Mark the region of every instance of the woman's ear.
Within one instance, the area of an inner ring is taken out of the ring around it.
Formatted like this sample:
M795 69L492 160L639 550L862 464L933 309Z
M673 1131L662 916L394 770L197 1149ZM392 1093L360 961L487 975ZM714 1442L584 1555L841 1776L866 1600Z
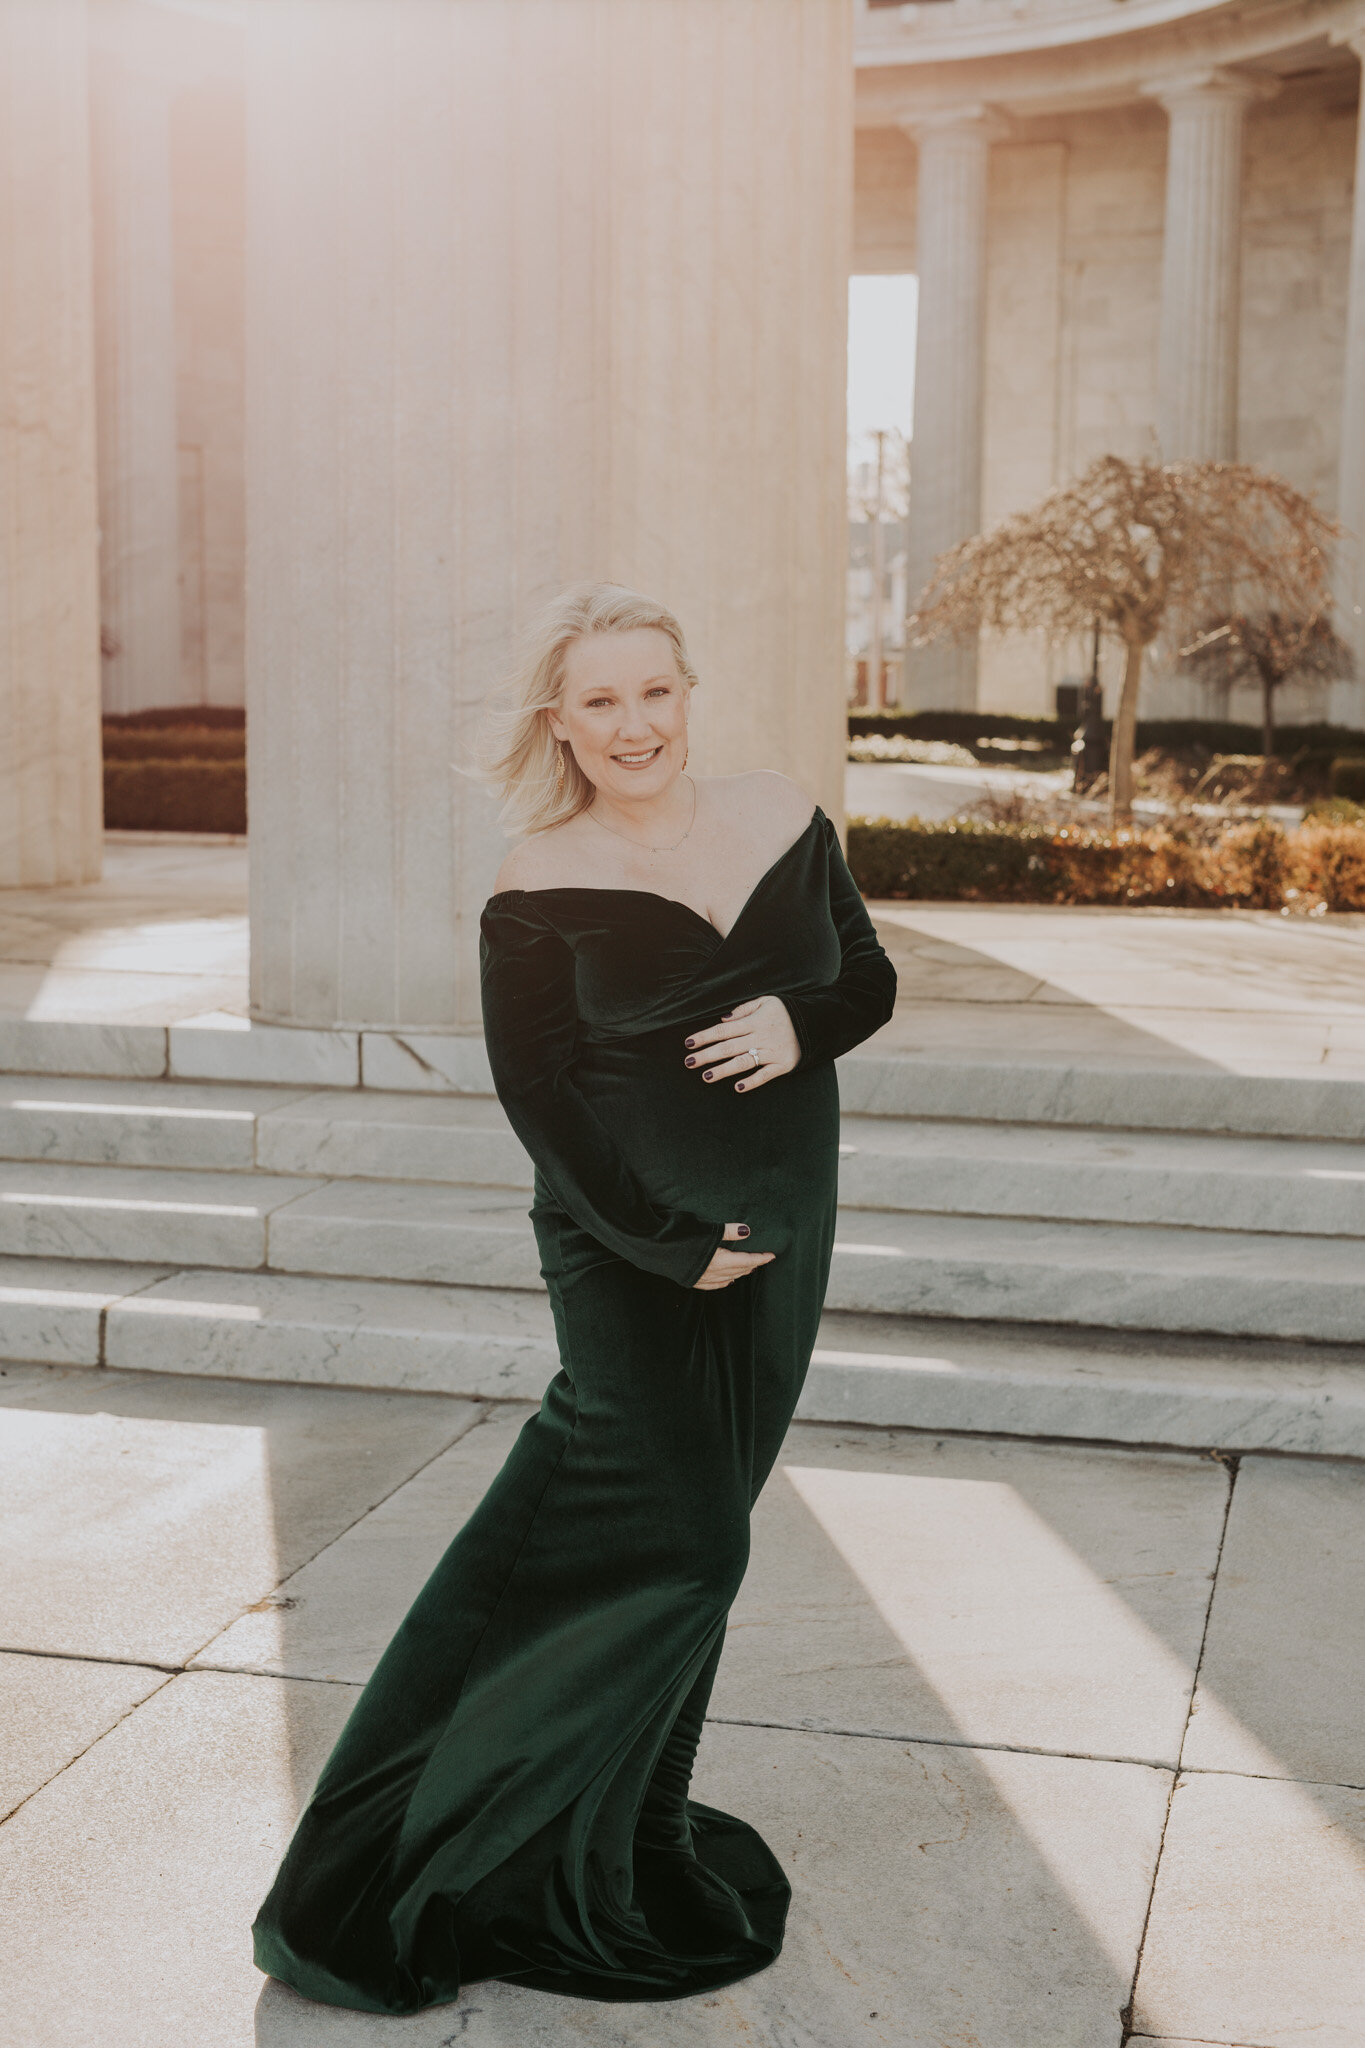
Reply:
M551 707L546 707L546 719L552 734L559 741L566 741L568 737L567 730L558 712Z

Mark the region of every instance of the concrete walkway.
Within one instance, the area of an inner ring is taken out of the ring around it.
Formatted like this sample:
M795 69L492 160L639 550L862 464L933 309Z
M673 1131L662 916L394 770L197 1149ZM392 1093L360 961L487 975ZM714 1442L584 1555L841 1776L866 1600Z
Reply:
M1365 1493L1357 1464L1283 1457L1219 1458L799 1425L764 1496L698 1771L699 1796L752 1817L782 1857L796 1888L788 1945L775 1967L730 1992L664 2007L599 2007L486 1984L414 2021L387 2021L310 2005L254 1972L247 1932L299 1807L380 1647L505 1453L526 1408L426 1396L16 1366L0 1376L0 1646L0 1939L8 1957L0 2019L3 2048L453 2048L720 2048L1120 2048L1126 2020L1143 2043L1358 2048L1365 2035Z
M901 971L900 997L894 1021L864 1050L903 1051L967 1059L1170 1067L1239 1072L1365 1074L1365 913L1298 919L1267 913L874 903L879 932ZM135 1025L245 1018L248 1008L245 844L174 842L162 836L110 835L105 878L84 888L0 892L0 1017Z

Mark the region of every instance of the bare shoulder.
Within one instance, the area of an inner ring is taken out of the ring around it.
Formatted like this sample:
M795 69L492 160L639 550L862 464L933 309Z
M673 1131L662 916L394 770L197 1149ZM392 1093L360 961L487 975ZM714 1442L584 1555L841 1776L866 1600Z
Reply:
M552 886L563 878L563 847L559 842L570 826L564 825L529 835L509 849L498 870L494 885L494 894L509 890L533 890Z
M815 809L814 801L798 783L779 771L764 769L715 780L729 786L735 802L766 833L790 839L796 836L812 817Z

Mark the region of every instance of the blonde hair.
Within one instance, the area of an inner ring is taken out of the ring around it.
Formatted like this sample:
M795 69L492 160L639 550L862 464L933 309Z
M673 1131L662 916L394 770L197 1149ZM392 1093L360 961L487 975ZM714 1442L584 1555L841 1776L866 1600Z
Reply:
M574 586L559 595L532 623L518 668L488 695L479 755L480 773L503 799L498 821L507 828L530 835L566 822L589 805L595 789L566 745L562 781L556 775L558 745L545 713L558 706L562 695L566 657L570 647L585 636L655 629L669 638L680 677L691 689L699 681L687 654L682 628L674 615L660 603L615 583Z

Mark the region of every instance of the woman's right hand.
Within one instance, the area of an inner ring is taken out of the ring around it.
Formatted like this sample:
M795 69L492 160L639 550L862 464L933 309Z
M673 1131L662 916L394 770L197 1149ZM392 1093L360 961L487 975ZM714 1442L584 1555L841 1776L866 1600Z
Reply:
M716 1251L702 1275L693 1285L699 1289L711 1290L725 1287L775 1257L775 1253L750 1253L728 1250L723 1243ZM730 1223L725 1226L724 1237L725 1241L740 1240L749 1235L749 1225L741 1223Z

